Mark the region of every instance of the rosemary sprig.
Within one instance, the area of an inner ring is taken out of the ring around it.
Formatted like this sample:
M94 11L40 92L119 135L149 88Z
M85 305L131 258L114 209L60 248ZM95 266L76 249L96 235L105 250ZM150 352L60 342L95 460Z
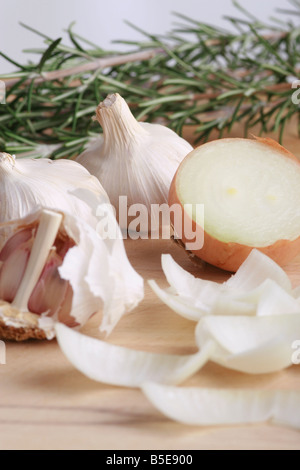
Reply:
M169 34L160 37L137 29L146 37L144 41L114 41L134 47L129 53L106 51L76 33L72 24L67 30L72 46L65 46L60 38L54 40L30 27L26 26L31 31L42 36L45 42L45 49L36 49L37 60L35 64L22 65L0 53L18 69L12 73L0 76L6 83L8 104L0 106L0 149L15 153L24 153L55 158L70 157L82 151L91 136L100 131L91 118L97 103L109 93L120 92L129 103L136 117L152 122L163 120L169 126L181 134L184 126L194 126L197 141L208 140L212 131L217 130L220 136L237 122L243 123L246 134L254 125L259 125L261 132L277 132L281 141L287 121L294 116L299 116L299 107L292 102L291 80L298 76L300 64L300 27L292 21L300 15L300 1L290 0L292 11L283 11L268 24L264 24L234 1L237 9L243 18L227 17L228 22L235 27L235 32L205 24L177 13L177 23Z

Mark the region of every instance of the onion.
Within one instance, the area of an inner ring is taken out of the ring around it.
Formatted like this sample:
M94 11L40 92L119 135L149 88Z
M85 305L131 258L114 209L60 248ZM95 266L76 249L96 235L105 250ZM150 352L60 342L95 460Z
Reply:
M300 393L295 391L269 391L222 389L181 388L152 383L143 384L142 389L151 403L164 414L174 420L184 424L203 426L220 425L230 425L256 423L268 421L300 429L300 414L296 412L300 405Z
M300 302L297 298L298 291L293 292L290 279L281 267L261 252L253 249L247 259L230 279L222 284L197 278L184 270L174 261L170 255L162 255L162 267L171 288L162 290L154 280L149 281L150 286L162 301L178 314L190 320L198 321L204 316L209 314L216 315L258 315L258 316L300 312Z
M171 384L177 384L182 382L187 378L191 376L207 362L214 346L210 341L196 354L184 356L176 355L159 354L134 350L110 344L100 340L86 336L69 328L62 324L56 323L56 336L62 351L73 365L86 376L96 381L120 386L137 387L143 383L148 381L152 381Z
M179 384L200 370L209 360L228 368L251 374L264 374L282 370L292 364L292 351L291 346L297 338L297 333L300 329L300 314L269 317L215 317L211 316L203 318L196 330L196 338L199 348L199 352L187 356L160 354L134 350L110 344L94 338L88 337L61 324L57 323L55 328L58 341L63 353L76 368L88 377L96 381L120 386L137 387L148 381L169 384Z
M273 373L284 369L292 365L292 344L299 338L300 324L300 314L286 314L281 315L258 317L236 316L208 316L203 318L199 323L196 329L196 337L197 343L200 349L213 341L215 344L215 348L212 352L210 359L214 362L227 368L250 374L260 374Z
M253 248L258 248L282 266L292 260L300 250L300 165L297 159L288 151L271 139L223 139L200 146L189 154L180 165L171 185L169 196L169 205L178 204L182 207L182 221L171 212L171 219L176 234L181 234L182 241L186 244L191 242L185 234L185 221L188 220L196 234L204 231L204 244L202 248L190 249L196 256L218 267L235 272L247 257ZM197 204L204 205L204 226L197 222Z

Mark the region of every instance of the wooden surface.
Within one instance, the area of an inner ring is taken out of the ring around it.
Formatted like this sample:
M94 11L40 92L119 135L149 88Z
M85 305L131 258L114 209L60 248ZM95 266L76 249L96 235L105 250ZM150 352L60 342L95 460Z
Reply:
M7 364L0 367L0 449L157 449L300 449L300 433L290 429L266 424L250 426L220 427L201 428L184 426L171 421L156 411L139 390L114 387L93 382L74 369L59 350L56 342L31 342L21 344L7 343ZM196 351L194 337L194 323L181 318L164 306L146 286L146 297L137 309L121 321L108 340L112 343L150 351L188 354ZM160 265L161 253L171 253L183 267L198 276L219 281L227 280L228 274L207 265L201 267L193 265L182 248L171 241L140 240L125 242L129 257L134 266L145 279L156 279L162 285L166 285ZM227 370L210 363L183 385L206 387L223 387L300 389L300 366L295 366L279 373L254 377ZM295 286L300 283L300 257L286 268ZM83 328L83 333L102 338L97 328L100 318L95 318ZM296 153L300 141L290 130L285 143L288 148ZM238 130L232 135L239 135Z

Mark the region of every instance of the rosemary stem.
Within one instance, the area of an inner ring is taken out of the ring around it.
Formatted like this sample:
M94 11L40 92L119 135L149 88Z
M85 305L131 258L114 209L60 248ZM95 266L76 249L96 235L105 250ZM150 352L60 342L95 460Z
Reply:
M32 79L25 80L22 85L27 85L34 81L35 84L39 84L48 81L59 80L70 76L77 75L96 70L132 62L151 60L157 53L161 53L160 49L155 50L143 51L111 57L101 58L94 61L81 64L70 68L41 73L41 76L37 76ZM20 79L15 78L5 81L6 87L9 88L17 83Z

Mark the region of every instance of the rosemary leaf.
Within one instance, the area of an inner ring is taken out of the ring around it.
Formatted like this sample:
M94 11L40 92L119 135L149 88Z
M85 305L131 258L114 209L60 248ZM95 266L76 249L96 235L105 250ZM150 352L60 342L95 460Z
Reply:
M62 39L53 39L30 26L22 25L28 30L44 39L45 46L27 50L35 53L36 59L29 64L22 64L2 52L2 56L16 68L12 73L0 76L0 80L6 80L6 104L0 106L0 149L40 157L51 154L51 158L66 158L74 155L82 150L91 137L99 133L99 126L92 121L96 106L107 94L118 92L125 98L137 118L150 122L163 122L181 135L185 126L194 126L196 142L207 141L215 130L219 136L231 131L235 123L242 125L246 136L253 126L258 126L258 133L275 131L281 142L288 121L293 117L299 118L299 107L292 102L291 81L300 74L300 28L296 20L300 14L300 0L290 0L291 9L282 9L273 15L270 24L264 23L234 0L238 14L226 18L230 27L234 26L234 30L218 27L175 12L177 21L171 31L164 35L154 35L132 25L145 39L134 41L113 41L128 46L140 57L147 54L147 58L124 63L124 52L105 49L76 33L73 22L67 29L71 45L64 44ZM102 58L115 58L113 66L99 67Z

